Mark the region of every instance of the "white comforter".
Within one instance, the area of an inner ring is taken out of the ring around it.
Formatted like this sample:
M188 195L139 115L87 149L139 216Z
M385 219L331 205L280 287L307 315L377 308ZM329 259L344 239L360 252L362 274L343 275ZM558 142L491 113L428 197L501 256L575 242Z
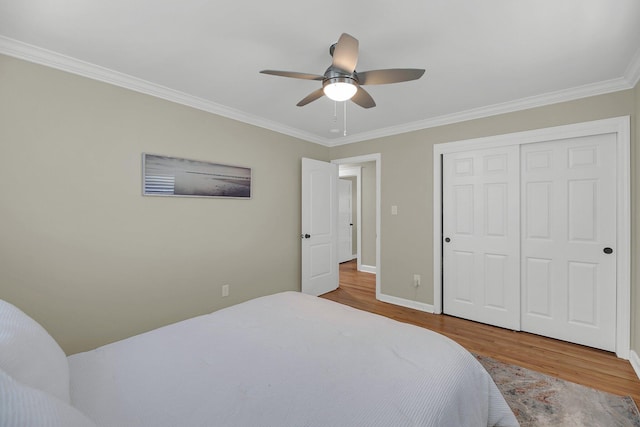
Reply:
M132 426L432 426L445 427L518 425L516 420L491 378L473 356L456 343L432 331L395 321L322 299L293 292L287 292L257 299L209 314L184 321L90 351L69 357L72 404L101 426Z

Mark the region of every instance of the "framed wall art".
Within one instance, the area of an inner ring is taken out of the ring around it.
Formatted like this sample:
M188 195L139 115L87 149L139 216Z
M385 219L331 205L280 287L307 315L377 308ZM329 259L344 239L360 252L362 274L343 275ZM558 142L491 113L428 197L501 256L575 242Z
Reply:
M175 196L250 199L252 194L252 172L251 168L214 163L143 153L143 195L150 196Z

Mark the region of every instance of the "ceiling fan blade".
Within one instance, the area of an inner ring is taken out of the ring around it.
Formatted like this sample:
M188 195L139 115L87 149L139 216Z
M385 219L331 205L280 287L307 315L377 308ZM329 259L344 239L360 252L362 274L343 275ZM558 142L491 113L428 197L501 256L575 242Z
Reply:
M349 74L351 74L355 70L358 58L358 49L359 43L357 39L346 33L343 33L340 37L334 48L332 66Z
M296 105L300 107L304 106L318 99L324 95L323 88L321 88L306 96L306 97L297 103Z
M385 84L409 81L419 79L425 73L425 69L385 69L381 70L376 70L361 72L357 72L358 81L360 85L368 85Z
M375 102L369 93L361 87L359 87L355 95L350 99L355 103L360 106L364 108L371 108L376 106Z
M315 80L322 81L325 77L321 75L296 72L285 71L271 70L263 70L259 73L278 76L294 78L310 80Z

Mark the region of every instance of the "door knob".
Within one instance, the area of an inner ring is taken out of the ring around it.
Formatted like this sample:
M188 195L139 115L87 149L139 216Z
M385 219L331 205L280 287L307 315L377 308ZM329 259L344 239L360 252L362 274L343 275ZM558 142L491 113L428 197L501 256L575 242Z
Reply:
M446 237L445 239L445 243L446 241L447 243L451 241L452 240L448 237Z
M613 253L613 249L609 247L605 247L603 250L603 251L605 254L609 254Z
M301 238L303 239L307 239L311 237L309 234L301 234Z

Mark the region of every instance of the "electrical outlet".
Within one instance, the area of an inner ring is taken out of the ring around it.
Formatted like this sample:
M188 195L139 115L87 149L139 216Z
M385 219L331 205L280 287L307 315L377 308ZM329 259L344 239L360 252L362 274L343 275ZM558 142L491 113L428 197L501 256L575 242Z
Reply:
M420 286L421 282L421 276L418 274L414 274L413 279L413 284L416 288Z
M226 284L222 286L222 297L228 297L229 295L229 286L230 285Z

